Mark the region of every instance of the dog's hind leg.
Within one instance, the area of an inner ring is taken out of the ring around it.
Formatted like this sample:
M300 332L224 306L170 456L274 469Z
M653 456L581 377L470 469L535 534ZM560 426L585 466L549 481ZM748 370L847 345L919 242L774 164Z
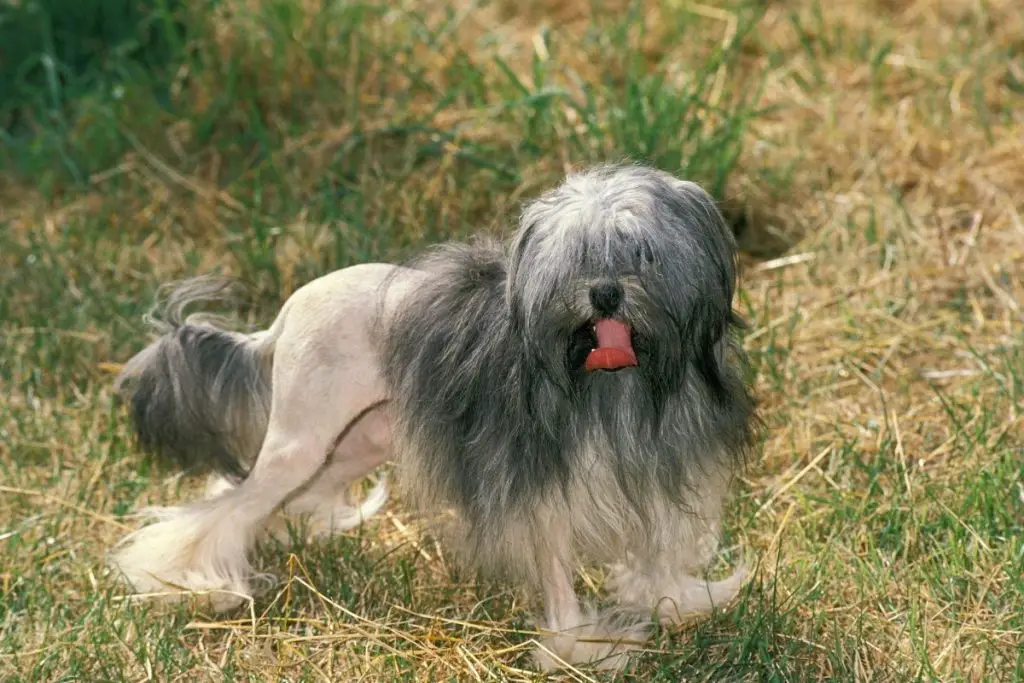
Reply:
M152 511L158 521L131 534L116 554L116 564L137 592L177 600L187 593L203 594L214 609L218 611L235 607L253 594L253 579L266 579L254 573L248 559L248 552L262 526L292 494L317 475L333 446L333 438L324 426L335 423L332 413L360 417L354 405L344 406L299 400L280 412L272 409L267 438L251 474L245 481L213 498L188 505ZM295 395L275 393L275 397L297 399Z
M377 513L386 504L388 497L387 478L382 476L360 502L355 502L351 484L360 480L388 460L391 452L390 419L382 406L364 416L351 428L351 433L340 442L316 476L294 494L279 513L269 517L259 535L285 541L290 537L289 523L305 522L301 528L313 538L326 536L354 528ZM236 484L220 475L212 475L207 482L203 498L211 499L236 488Z
M184 506L155 510L158 521L131 534L116 554L115 563L137 592L178 599L185 593L201 592L217 610L229 609L252 595L252 581L257 578L248 561L248 550L267 519L320 472L329 456L366 414L376 409L383 395L364 327L350 317L352 336L346 340L333 323L340 315L315 315L323 311L313 310L306 324L287 329L278 342L273 371L273 393L266 437L250 474L241 484L211 499ZM348 471L361 472L368 463L361 463Z
M298 492L285 504L282 515L272 520L267 531L282 540L288 536L287 518L306 518L305 530L313 537L325 536L354 528L377 513L388 500L387 480L382 476L360 503L355 501L352 494L352 484L362 479L373 470L388 460L391 452L391 438L390 419L385 407L381 406L364 415L352 428L347 436L340 441L319 474Z

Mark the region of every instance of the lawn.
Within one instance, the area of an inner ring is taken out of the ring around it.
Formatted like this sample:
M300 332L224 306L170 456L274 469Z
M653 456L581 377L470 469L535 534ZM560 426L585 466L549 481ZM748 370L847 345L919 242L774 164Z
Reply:
M325 542L265 543L255 564L279 577L277 588L237 613L214 615L184 606L167 611L128 600L104 562L112 544L140 523L131 511L193 497L199 483L160 469L140 454L110 383L120 364L146 342L142 319L160 282L201 273L233 274L250 286L237 323L259 328L296 287L330 270L363 261L403 259L432 242L513 227L520 204L583 164L622 159L644 161L701 183L720 200L742 246L741 310L766 430L730 507L723 562L752 561L754 576L730 608L681 628L660 630L623 679L650 681L1024 681L1024 15L1018 0L727 1L717 4L664 0L313 2L309 0L201 0L0 2L0 679L7 681L161 681L536 680L529 661L537 603L508 586L461 573L396 497L378 519ZM600 601L603 572L588 566L578 589ZM558 673L552 680L596 679L583 670Z

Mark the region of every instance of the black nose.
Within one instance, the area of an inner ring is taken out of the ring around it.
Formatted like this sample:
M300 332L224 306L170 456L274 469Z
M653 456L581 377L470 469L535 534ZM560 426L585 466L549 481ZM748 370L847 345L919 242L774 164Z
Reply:
M605 315L610 315L616 312L622 302L623 294L623 288L619 283L612 281L606 281L593 285L590 290L589 295L590 300L597 313Z

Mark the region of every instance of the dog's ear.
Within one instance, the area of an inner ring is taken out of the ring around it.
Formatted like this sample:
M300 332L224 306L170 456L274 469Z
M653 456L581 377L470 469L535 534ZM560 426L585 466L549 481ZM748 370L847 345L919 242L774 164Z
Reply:
M530 242L536 229L537 219L527 210L522 216L518 227L511 239L507 250L508 254L506 288L506 304L512 315L513 322L516 326L522 324L522 288L519 282L523 265L524 253Z
M700 209L705 215L709 224L714 224L731 243L733 240L732 231L728 227L722 214L719 209L716 201L702 186L695 182L678 178L674 176L669 176L669 183L682 201L692 207Z
M675 209L681 221L699 233L704 245L705 256L714 264L724 280L723 284L728 292L730 300L735 287L738 268L735 236L729 227L714 198L698 183L669 176L668 181L678 202Z

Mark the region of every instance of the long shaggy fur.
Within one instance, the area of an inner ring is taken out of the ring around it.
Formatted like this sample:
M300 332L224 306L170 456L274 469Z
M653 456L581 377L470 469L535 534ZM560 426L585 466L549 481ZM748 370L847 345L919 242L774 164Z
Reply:
M187 308L195 303L230 300L234 282L208 276L170 285L170 294L147 318L157 338L153 343L126 363L117 381L117 389L130 395L131 416L140 445L165 463L196 474L214 471L234 481L242 480L255 459L265 432L270 408L272 348L260 342L262 338L225 330L223 321L207 314L184 315Z
M568 519L577 544L602 560L626 550L620 542L646 547L673 544L677 526L666 521L684 510L695 517L710 511L702 498L742 459L752 441L753 402L741 377L742 355L730 332L741 323L731 309L735 275L733 239L710 198L697 187L648 168L604 168L574 177L528 206L510 247L488 240L438 247L413 266L428 275L389 322L381 360L395 406L397 453L416 499L425 504L455 506L464 525L465 555L488 569L511 569L535 579L542 544L551 516ZM595 282L619 281L627 291L621 314L633 324L639 367L614 374L585 372L582 362L588 347L585 328L596 315L586 293Z

